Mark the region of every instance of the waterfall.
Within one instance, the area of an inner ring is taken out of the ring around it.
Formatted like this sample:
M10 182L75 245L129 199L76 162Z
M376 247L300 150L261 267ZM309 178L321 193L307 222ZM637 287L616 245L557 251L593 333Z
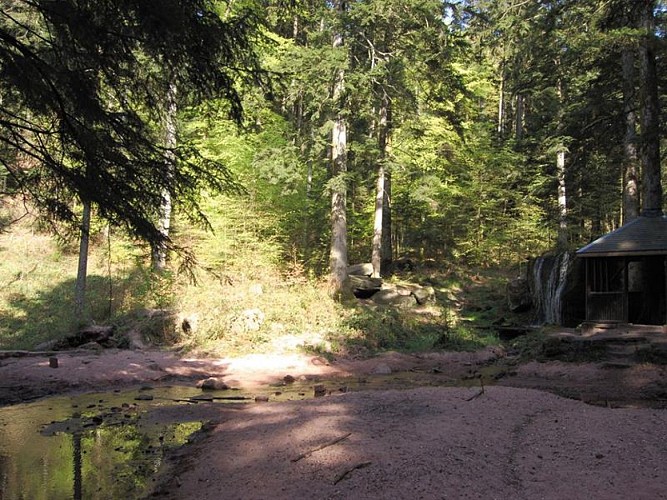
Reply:
M536 258L532 266L531 291L535 308L537 313L536 319L539 324L562 324L563 316L563 297L567 283L568 274L570 267L570 256L567 252L553 256L544 256Z

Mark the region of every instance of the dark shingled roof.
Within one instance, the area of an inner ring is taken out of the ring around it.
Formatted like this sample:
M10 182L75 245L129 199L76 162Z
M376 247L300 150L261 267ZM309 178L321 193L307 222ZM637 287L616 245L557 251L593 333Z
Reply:
M618 229L599 238L576 252L577 256L583 257L650 255L667 255L667 216L647 217L641 216L629 222Z

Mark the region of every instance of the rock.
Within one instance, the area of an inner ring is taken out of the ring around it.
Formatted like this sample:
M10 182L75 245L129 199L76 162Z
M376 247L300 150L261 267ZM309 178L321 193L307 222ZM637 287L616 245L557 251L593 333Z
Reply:
M392 369L386 364L384 363L380 363L375 367L374 372L374 374L381 375L388 375L392 373Z
M36 346L34 350L37 351L50 351L55 349L59 341L57 340L49 340L51 341L44 342Z
M203 390L226 390L230 388L222 379L214 377L209 377L209 378L199 381L196 386Z
M267 396L261 395L255 397L255 402L267 402L269 401L269 397Z
M160 344L169 343L176 340L178 331L181 327L178 316L175 312L167 309L143 309L135 312L136 320L129 331L137 331L134 337L135 340L139 340L144 347L143 341L149 344ZM132 344L133 340L128 332L129 343ZM136 343L136 348L141 349L140 344Z
M410 308L417 305L416 299L412 294L408 295L404 295L393 289L383 289L373 295L372 299L376 304L401 308Z
M74 348L79 348L96 350L101 349L103 345L115 346L115 341L112 337L114 330L114 326L105 326L92 325L81 328L76 334L68 336L53 343L48 343L52 349L56 350Z
M326 388L323 384L319 384L314 386L314 397L321 397L326 396L327 392Z
M147 348L147 344L144 342L143 337L141 333L138 329L132 329L125 334L128 340L128 348L135 350L142 350Z
M533 304L529 285L527 279L519 277L514 279L507 284L507 300L510 311L515 312L524 312L530 310Z
M140 394L134 398L134 400L141 401L150 401L154 399L154 396L149 394Z
M81 349L96 351L100 351L103 350L103 346L100 343L93 341L77 346Z
M114 326L96 325L88 325L90 326L82 327L79 331L79 335L88 339L95 340L104 339L108 338L113 334L114 330Z
M187 315L183 314L179 316L179 321L181 329L184 334L191 334L196 332L198 327L199 320L199 316L196 314L189 314Z
M347 271L348 275L353 276L365 276L370 277L373 273L373 267L371 263L363 263L361 264L357 264L348 266Z
M296 379L291 375L288 374L283 377L283 381L287 384L292 384L294 383Z
M50 357L49 360L49 366L52 368L58 368L58 358L56 357Z
M412 290L412 294L415 298L418 304L423 305L431 302L435 302L436 297L434 288L430 286L423 287L419 286Z
M374 278L363 276L349 275L346 281L346 286L350 288L354 296L358 298L369 298L382 289L382 278Z

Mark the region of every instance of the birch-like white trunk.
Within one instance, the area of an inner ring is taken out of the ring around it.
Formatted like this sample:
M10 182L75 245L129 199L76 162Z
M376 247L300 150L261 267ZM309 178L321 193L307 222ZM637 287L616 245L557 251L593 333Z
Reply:
M565 250L568 245L568 233L567 210L567 198L565 177L566 171L566 154L564 149L559 149L557 152L556 167L557 172L558 190L557 194L558 198L559 222L557 245L560 250Z
M391 178L386 166L391 129L391 100L385 91L379 113L378 142L379 153L377 174L373 240L372 245L372 255L371 260L373 268L373 277L381 277L382 271L390 265L392 260L391 217L390 195L391 191Z
M372 276L377 278L381 277L382 265L382 249L383 227L383 217L385 193L385 176L384 163L380 161L378 167L376 190L374 221L374 229L372 245L372 255L371 259L373 270Z
M344 284L347 277L348 258L347 243L346 196L347 148L347 124L340 108L333 124L332 137L332 167L331 200L331 235L329 291L334 298L341 298L344 291ZM342 108L341 100L345 84L345 72L342 68L337 71L334 84L333 95L334 102ZM343 34L336 33L333 39L333 48L339 48L343 46ZM337 7L340 11L343 7L343 2L338 2Z
M161 203L158 224L158 228L163 240L153 245L152 254L152 261L153 269L157 271L162 271L166 268L167 252L167 242L169 237L170 231L172 212L172 200L169 188L164 188L161 194ZM175 159L173 151L177 144L177 92L175 84L170 83L167 92L167 98L165 118L165 146L167 150L165 157L165 167L167 170L167 175L171 183Z

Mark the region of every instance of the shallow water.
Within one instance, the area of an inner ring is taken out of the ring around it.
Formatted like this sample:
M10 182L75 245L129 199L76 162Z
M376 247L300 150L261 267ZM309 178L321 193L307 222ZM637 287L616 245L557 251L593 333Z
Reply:
M300 400L314 397L316 385L327 394L364 390L401 389L429 385L480 385L480 380L453 380L433 373L407 372L391 375L321 381L306 380L272 386L251 395L232 390L204 392L193 387L175 386L148 388L140 390L49 397L40 401L0 408L0 500L111 499L141 498L151 487L168 451L182 445L207 422L201 418L202 412L189 412L176 407L206 404L236 405L258 401L279 401ZM158 415L160 410L174 410ZM215 414L216 405L209 414Z
M0 408L0 498L8 500L23 499L27 500L137 498L146 491L164 459L166 451L184 444L192 434L202 428L203 421L181 421L161 422L150 418L152 412L166 405L184 404L173 400L201 394L196 388L170 387L142 391L116 392L52 397L32 403Z

